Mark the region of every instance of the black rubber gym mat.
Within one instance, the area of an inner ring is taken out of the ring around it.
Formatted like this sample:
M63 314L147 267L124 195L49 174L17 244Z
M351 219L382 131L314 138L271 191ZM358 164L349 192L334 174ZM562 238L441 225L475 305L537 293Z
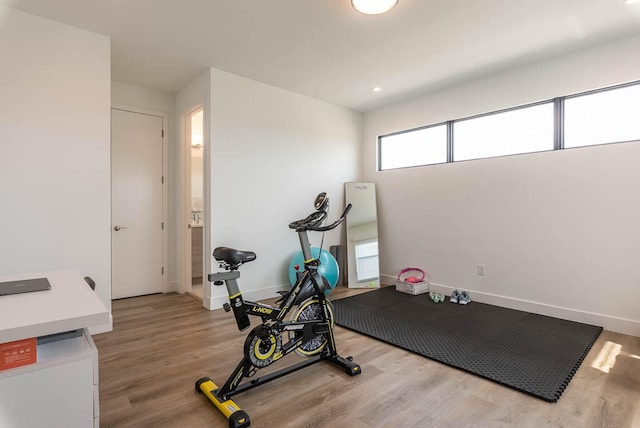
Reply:
M426 294L415 296L395 291L395 287L387 287L338 300L332 301L336 324L397 346L432 359L526 393L549 402L557 402L563 392L601 332L601 327L475 302L465 305L453 304L447 299L444 303L434 304Z

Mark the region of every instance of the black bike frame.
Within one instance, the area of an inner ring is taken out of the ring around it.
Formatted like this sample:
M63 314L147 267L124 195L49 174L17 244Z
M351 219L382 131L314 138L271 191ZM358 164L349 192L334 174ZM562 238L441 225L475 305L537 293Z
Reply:
M285 331L293 331L303 333L295 335L273 355L270 364L280 359L302 345L304 341L320 334L327 334L327 342L318 353L301 362L240 385L242 380L255 374L261 367L254 366L247 357L243 357L224 385L215 391L215 396L224 402L232 396L313 364L321 360L326 359L339 366L352 376L360 373L360 366L352 362L350 357L345 359L337 354L330 311L326 297L324 280L318 273L319 261L313 257L307 231L324 231L333 229L345 219L351 207L350 204L337 222L329 226L307 225L304 220L290 224L290 228L295 228L301 244L304 262L304 270L294 285L283 297L279 307L243 300L237 281L241 274L237 270L239 265L222 264L226 271L208 275L208 280L218 285L225 283L229 297L229 304L233 311L239 330L244 330L250 326L249 315L262 317L262 324L255 329L264 329L255 333L269 335L276 331L278 335ZM283 321L293 307L312 297L322 306L321 317L317 319L301 321Z
M317 270L319 263L311 254L311 249L306 231L298 231L302 249L304 261L304 270L297 280L295 285L290 289L284 297L283 303L279 307L275 307L265 304L244 300L240 291L237 283L240 273L236 271L221 272L208 275L208 280L213 283L224 281L228 291L230 305L234 312L235 317L239 330L243 330L250 326L250 322L247 315L252 315L261 317L263 321L272 320L283 321L288 312L294 305L299 294L310 281L313 287L314 295L324 294L317 279Z

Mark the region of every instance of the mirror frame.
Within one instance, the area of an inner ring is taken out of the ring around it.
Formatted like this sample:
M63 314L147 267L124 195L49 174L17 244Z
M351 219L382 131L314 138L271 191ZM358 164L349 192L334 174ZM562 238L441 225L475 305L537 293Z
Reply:
M349 288L380 288L380 283L377 211L376 188L375 183L349 182L345 184L345 204L352 203L352 208L346 220L347 252L347 283ZM366 262L359 261L356 256L356 241L370 247ZM370 274L362 280L358 280L358 267L363 265L367 264L366 268ZM375 255L370 255L372 250ZM371 245L375 242L375 248Z

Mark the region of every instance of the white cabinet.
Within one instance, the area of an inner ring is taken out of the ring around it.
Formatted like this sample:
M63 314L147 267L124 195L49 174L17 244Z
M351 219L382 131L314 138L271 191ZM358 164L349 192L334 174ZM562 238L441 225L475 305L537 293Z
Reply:
M198 225L191 225L191 240L192 246L191 250L192 270L192 284L203 284L203 227Z
M0 297L0 343L64 333L57 336L55 341L39 344L37 348L37 363L0 371L0 428L99 428L98 375L98 352L86 328L109 323L109 311L76 271L58 271L26 275L0 276L0 282L44 277L48 278L52 290ZM79 332L80 334L63 334L66 332Z
M0 372L0 427L23 428L80 428L97 427L99 419L98 384L98 352L90 336L85 329L81 336L57 341L38 346L38 362L33 364Z

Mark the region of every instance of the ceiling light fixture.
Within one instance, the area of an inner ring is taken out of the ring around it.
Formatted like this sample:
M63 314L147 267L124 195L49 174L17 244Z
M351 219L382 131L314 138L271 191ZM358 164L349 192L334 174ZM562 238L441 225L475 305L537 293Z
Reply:
M351 0L352 5L355 10L361 13L369 15L374 15L381 14L387 12L395 7L399 0Z
M628 5L640 3L640 0L624 0L624 3Z
M375 92L379 92L381 91L381 87L377 86L376 86L372 88L372 91Z

